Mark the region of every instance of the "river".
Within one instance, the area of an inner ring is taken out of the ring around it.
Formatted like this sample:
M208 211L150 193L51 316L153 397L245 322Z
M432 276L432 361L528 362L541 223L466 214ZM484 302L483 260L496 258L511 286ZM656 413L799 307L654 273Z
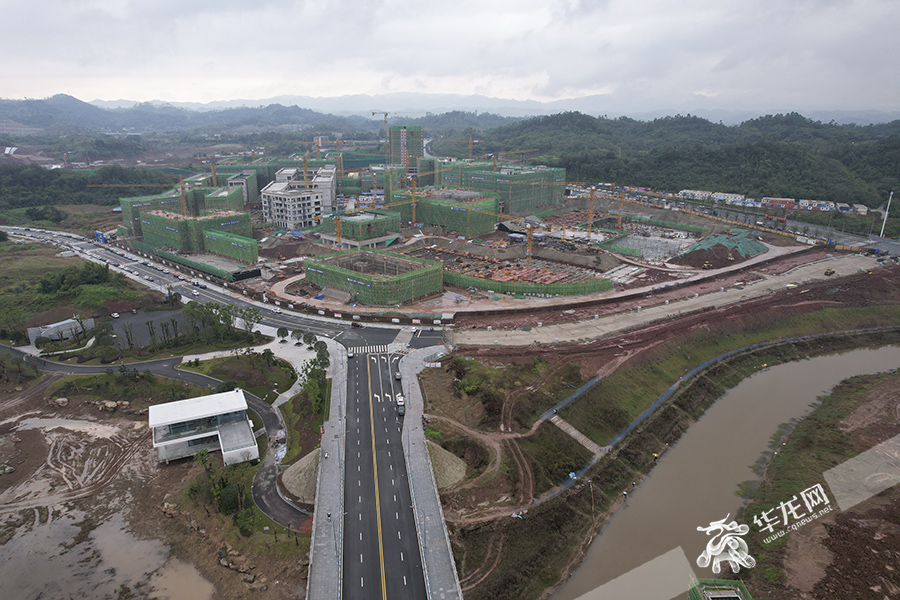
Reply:
M607 598L640 597L645 600L668 600L688 588L690 574L687 564L698 577L715 578L710 569L700 569L695 562L710 538L696 529L731 515L730 521L734 519L745 500L735 494L739 483L758 479L751 467L766 452L779 425L808 414L816 401L841 381L851 376L881 372L900 367L900 346L890 346L875 350L863 349L770 367L753 374L718 400L659 461L658 465L629 494L624 506L617 512L592 544L582 564L569 580L552 596L552 600L603 600ZM646 585L638 595L634 585ZM685 553L669 552L680 547Z

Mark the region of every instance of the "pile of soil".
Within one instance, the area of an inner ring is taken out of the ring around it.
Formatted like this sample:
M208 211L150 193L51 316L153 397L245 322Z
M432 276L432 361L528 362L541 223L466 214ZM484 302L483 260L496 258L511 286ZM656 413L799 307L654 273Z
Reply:
M315 501L320 450L313 450L283 472L281 476L282 482L286 490L304 504L314 504Z
M708 249L704 249L696 250L680 256L673 258L669 262L676 264L698 268L702 268L704 264L709 263L711 269L716 269L723 268L738 263L742 262L747 259L735 250L730 250L722 244L717 244Z
M430 441L426 441L432 465L437 486L439 490L445 489L459 482L465 477L467 468L466 462L452 453L437 445Z

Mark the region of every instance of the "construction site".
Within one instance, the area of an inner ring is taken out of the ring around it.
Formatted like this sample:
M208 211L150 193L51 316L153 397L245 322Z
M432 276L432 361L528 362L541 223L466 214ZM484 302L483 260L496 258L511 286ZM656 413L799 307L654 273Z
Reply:
M305 260L306 280L324 290L338 290L345 293L347 302L356 302L373 305L395 305L438 294L442 291L442 269L440 263L419 258L411 257L370 249L362 249L350 252L343 252Z

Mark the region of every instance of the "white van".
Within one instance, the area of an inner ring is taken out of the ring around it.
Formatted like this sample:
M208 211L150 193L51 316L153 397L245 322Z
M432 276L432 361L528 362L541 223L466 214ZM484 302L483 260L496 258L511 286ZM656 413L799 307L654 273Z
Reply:
M403 394L398 394L396 397L398 415L403 416L405 413L405 400Z

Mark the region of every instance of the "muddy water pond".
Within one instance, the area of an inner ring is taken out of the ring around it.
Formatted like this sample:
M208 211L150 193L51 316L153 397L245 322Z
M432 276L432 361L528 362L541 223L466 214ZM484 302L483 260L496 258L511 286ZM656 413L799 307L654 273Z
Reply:
M73 510L60 514L55 512L47 519L47 509L34 510L34 519L20 525L11 539L0 547L0 599L74 598L111 599L119 597L126 587L132 592L131 598L157 598L161 600L210 600L215 588L191 566L169 556L169 548L159 540L140 540L130 534L121 514L117 514L85 534L85 513Z
M639 482L590 548L581 566L553 596L551 600L598 599L623 596L610 595L610 587L598 588L680 547L697 577L715 577L709 569L700 569L695 562L710 538L696 529L731 515L729 521L735 518L745 500L735 494L740 483L759 478L751 468L767 449L780 424L808 415L816 401L841 381L854 375L869 374L900 368L900 346L890 346L874 350L864 349L771 367L754 374L719 399L660 460L649 476ZM641 578L668 577L660 570L646 569ZM673 593L654 596L644 596L644 600L669 600ZM685 570L682 575L686 582L690 574Z

